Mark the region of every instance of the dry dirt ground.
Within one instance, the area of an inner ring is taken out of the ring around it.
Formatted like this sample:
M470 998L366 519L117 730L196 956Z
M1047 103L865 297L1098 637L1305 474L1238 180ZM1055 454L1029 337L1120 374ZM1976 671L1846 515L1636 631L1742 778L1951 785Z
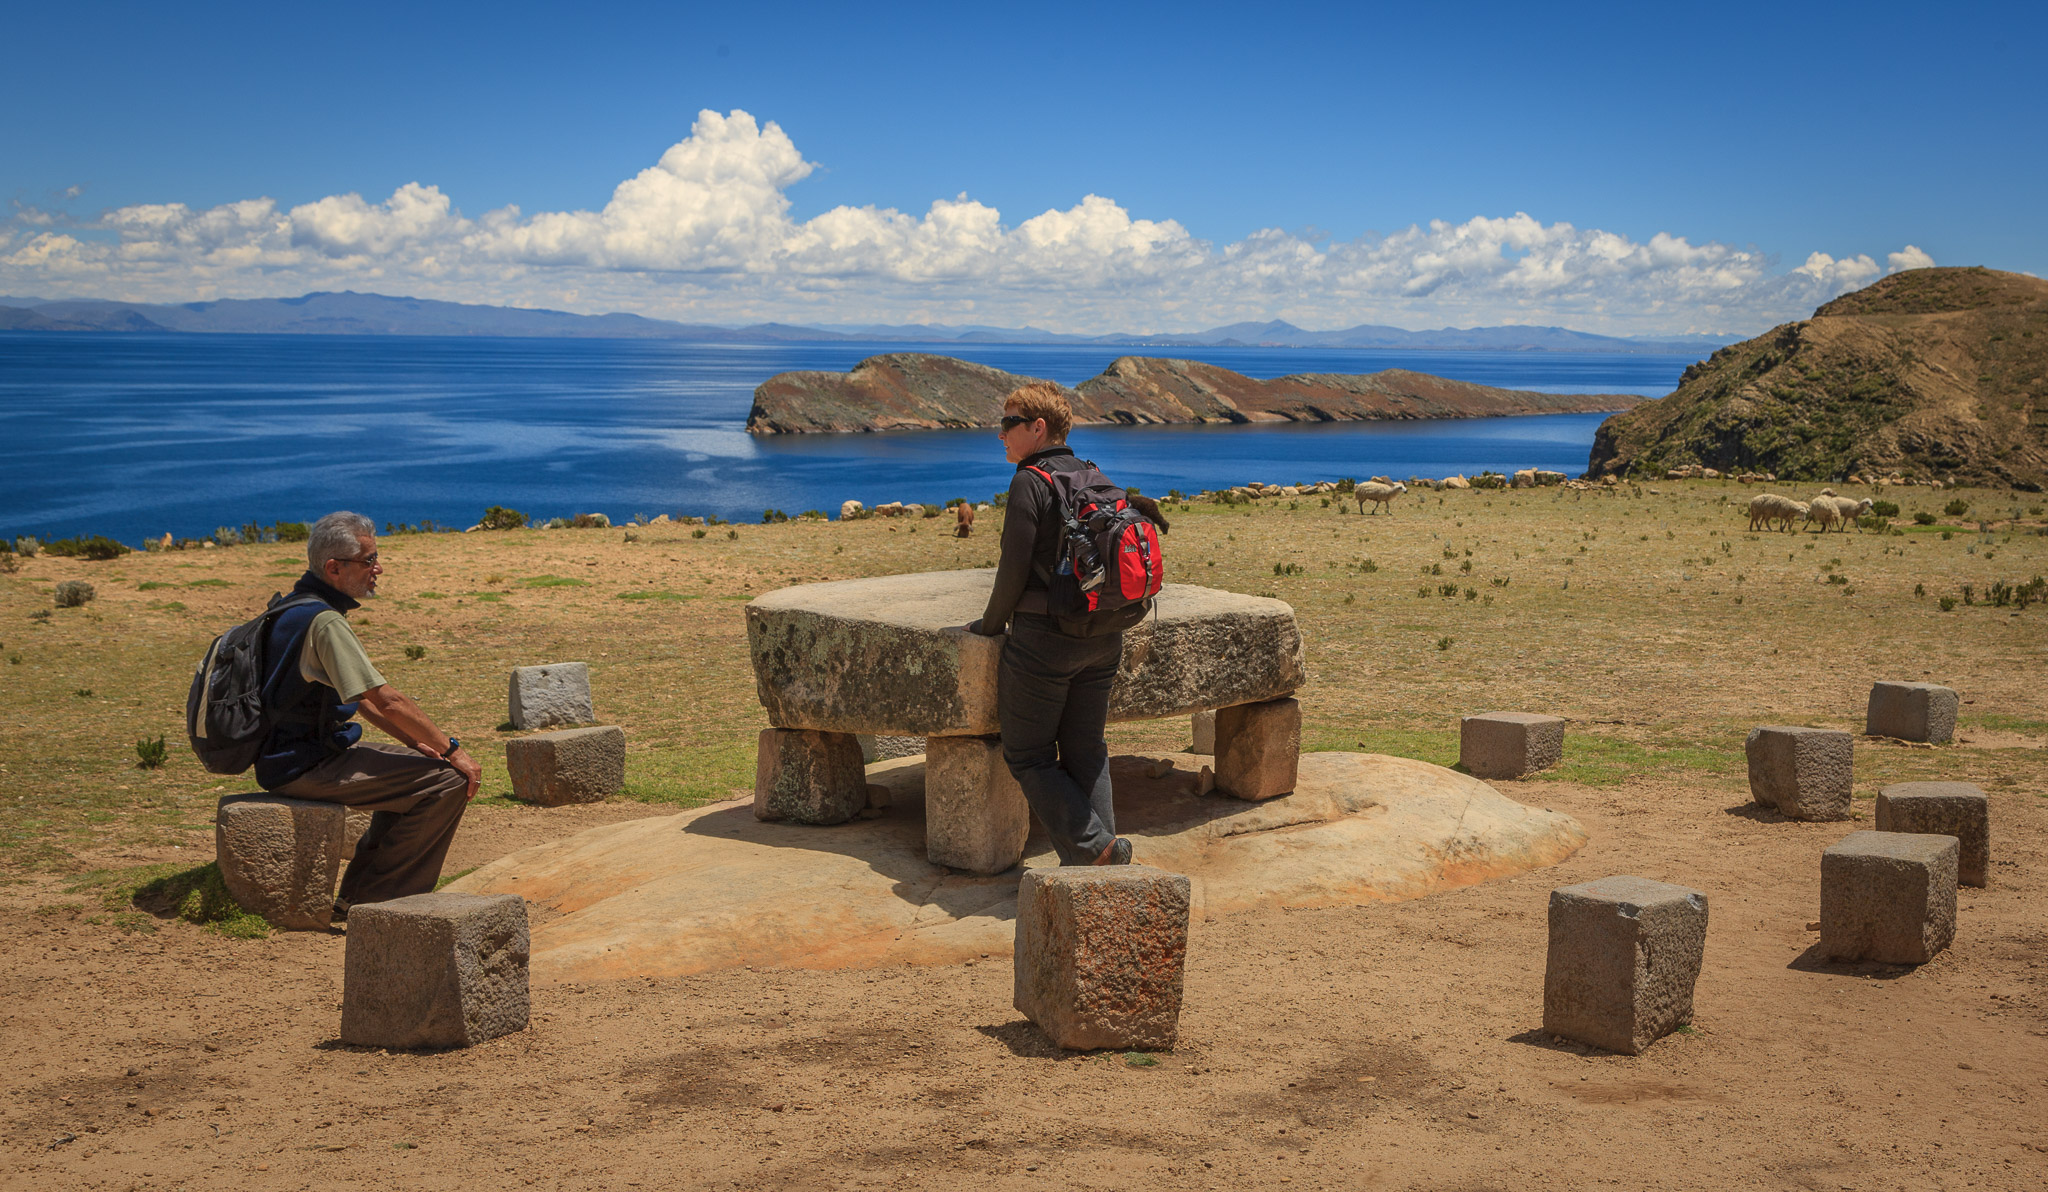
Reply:
M1592 841L1559 867L1410 903L1222 915L1193 927L1179 1047L1155 1056L1058 1054L1010 1007L1008 962L872 971L737 971L686 979L536 987L531 1029L462 1053L390 1054L337 1042L343 934L294 933L247 941L102 905L90 871L211 855L205 819L217 786L178 749L161 771L132 769L134 734L176 731L176 700L203 640L268 592L283 546L83 563L37 559L1 581L0 678L0 793L13 808L0 887L0 1035L12 1054L0 1092L0 1186L30 1188L545 1187L549 1188L1154 1187L2037 1189L2048 1184L2048 700L2041 692L2045 609L1934 608L1939 595L2048 570L2038 512L1982 535L1953 521L1905 537L1745 535L1735 487L1664 485L1660 494L1576 502L1544 494L1429 496L1379 520L1324 509L1190 512L1169 537L1180 579L1284 595L1301 611L1315 677L1304 693L1310 743L1451 759L1454 715L1502 705L1571 716L1566 766L1503 793L1579 817ZM634 737L638 801L540 811L489 798L471 810L450 869L622 816L656 814L745 785L743 739L756 725L735 598L785 581L984 562L993 542L954 543L864 524L742 528L740 539L622 541L618 532L386 539L390 592L365 632L380 660L417 640L429 653L392 670L463 735L491 740L509 664L590 656L601 710ZM1964 891L1955 946L1919 969L1829 964L1815 956L1819 850L1861 824L1790 824L1748 805L1739 757L1744 726L1784 720L1851 727L1875 677L1949 679L1967 698L1961 744L1932 750L1858 739L1858 815L1885 781L1953 775L1988 789L1995 830L1991 887ZM1629 1059L1557 1044L1539 1032L1547 891L1609 873L1633 873L1705 890L1712 916L1694 1026ZM57 578L94 578L102 600L31 622ZM1126 743L1177 740L1184 725L1119 728ZM552 586L505 577L567 576L589 561L586 585ZM195 609L150 608L166 583ZM701 600L611 600L647 589ZM2000 509L2038 497L1970 494Z

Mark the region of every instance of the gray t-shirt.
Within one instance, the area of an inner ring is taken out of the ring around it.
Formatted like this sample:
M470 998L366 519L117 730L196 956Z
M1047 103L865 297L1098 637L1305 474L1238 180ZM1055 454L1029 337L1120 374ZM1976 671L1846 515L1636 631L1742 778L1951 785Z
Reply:
M322 683L335 689L343 701L355 702L364 692L386 684L386 680L376 669L343 614L332 609L318 613L310 627L300 659L301 676L311 682Z

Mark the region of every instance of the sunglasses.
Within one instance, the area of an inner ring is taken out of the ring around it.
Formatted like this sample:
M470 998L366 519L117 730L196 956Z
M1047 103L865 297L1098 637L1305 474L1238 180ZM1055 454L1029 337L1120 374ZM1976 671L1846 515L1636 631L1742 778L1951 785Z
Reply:
M1017 415L1005 415L1000 421L1001 433L1005 433L1037 420Z

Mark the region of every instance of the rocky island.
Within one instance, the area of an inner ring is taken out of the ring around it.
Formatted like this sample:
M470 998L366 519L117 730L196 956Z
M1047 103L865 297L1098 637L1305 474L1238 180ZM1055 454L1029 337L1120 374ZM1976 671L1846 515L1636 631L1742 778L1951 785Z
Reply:
M1811 319L1785 324L1751 340L1726 347L1687 370L1674 393L1617 415L1599 427L1589 461L1589 475L1659 474L1696 464L1725 471L1770 472L1787 479L1838 480L1854 475L1888 475L2038 490L2048 483L2048 280L1981 268L1929 268L1902 272L1818 307Z
M1556 394L1498 388L1397 369L1362 375L1305 374L1260 381L1217 366L1187 360L1126 356L1069 392L1078 423L1112 425L1437 419L1627 409L1644 399L1625 394ZM868 358L846 373L799 371L775 375L757 387L746 429L757 434L815 433L989 427L1000 422L1003 397L1032 378L945 356L897 352Z

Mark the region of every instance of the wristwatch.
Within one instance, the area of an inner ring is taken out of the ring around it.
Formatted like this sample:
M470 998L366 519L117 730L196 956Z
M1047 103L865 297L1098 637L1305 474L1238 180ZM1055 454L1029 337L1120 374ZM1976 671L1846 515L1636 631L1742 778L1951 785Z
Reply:
M461 744L457 738L451 735L449 738L449 743L445 751L440 755L441 759L445 761L452 757L452 754L461 748Z

